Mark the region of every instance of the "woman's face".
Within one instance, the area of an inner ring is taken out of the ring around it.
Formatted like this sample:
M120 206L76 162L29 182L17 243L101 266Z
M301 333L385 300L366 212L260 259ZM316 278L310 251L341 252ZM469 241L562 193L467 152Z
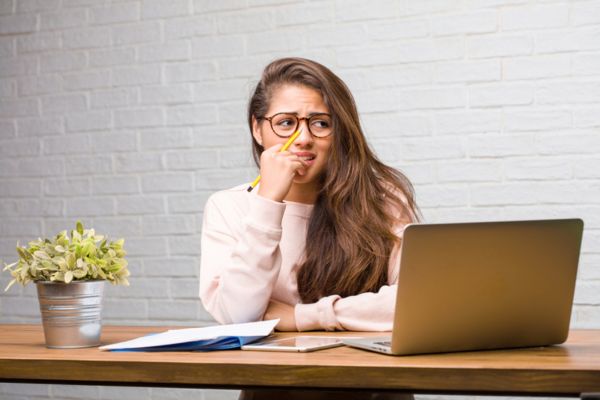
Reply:
M303 130L287 150L294 153L307 161L308 165L298 170L293 182L295 186L303 186L307 184L306 188L316 189L319 176L325 171L329 151L334 133L324 138L312 136L307 127L307 120L301 120L298 128ZM270 105L265 117L270 117L279 113L287 113L294 114L299 118L309 117L315 114L330 113L319 92L309 87L300 85L287 84L279 87L272 93ZM264 119L253 122L253 137L266 149L276 144L287 142L288 138L282 138L276 135L271 127L270 122Z

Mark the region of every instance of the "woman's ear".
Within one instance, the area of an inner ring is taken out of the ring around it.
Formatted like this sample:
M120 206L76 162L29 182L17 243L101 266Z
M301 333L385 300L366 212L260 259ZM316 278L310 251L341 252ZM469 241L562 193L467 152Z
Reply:
M262 131L259 123L257 119L253 116L252 117L252 133L254 138L258 143L258 144L262 146Z

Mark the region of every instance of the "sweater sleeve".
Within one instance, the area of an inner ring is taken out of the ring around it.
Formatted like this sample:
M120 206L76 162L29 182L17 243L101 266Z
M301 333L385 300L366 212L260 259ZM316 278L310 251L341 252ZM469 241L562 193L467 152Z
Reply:
M266 309L281 267L281 256L279 247L282 231L282 220L286 204L276 202L257 196L249 195L249 207L246 214L236 213L228 208L228 202L213 195L205 206L201 239L200 297L205 308L219 323L241 323L261 320Z
M332 331L337 330L362 331L391 331L393 326L400 258L401 240L405 226L404 222L393 231L400 239L397 245L392 249L388 265L388 285L383 286L376 292L368 292L343 298L337 295L332 295L322 298L315 303L305 304L296 304L295 311L297 331L322 330Z

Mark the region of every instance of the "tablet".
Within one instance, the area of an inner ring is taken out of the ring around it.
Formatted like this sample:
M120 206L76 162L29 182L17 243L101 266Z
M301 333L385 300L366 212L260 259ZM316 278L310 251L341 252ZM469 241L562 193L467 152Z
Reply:
M344 345L341 337L321 336L295 336L297 337L279 338L268 338L261 341L241 346L242 350L278 351L291 352L306 352L335 347Z

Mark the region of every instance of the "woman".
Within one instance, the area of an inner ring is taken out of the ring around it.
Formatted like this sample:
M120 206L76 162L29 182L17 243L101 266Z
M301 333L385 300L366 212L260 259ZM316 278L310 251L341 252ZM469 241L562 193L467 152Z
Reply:
M402 232L405 225L419 219L411 184L401 173L381 163L369 149L362 131L353 97L345 84L327 68L313 61L297 58L286 58L274 61L266 67L250 101L248 112L248 120L253 142L253 154L262 178L259 185L248 194L247 184L213 194L205 205L202 240L200 296L205 307L219 323L236 323L281 318L277 330L290 331L326 330L389 331L392 327ZM302 131L286 152L280 149L297 129Z

